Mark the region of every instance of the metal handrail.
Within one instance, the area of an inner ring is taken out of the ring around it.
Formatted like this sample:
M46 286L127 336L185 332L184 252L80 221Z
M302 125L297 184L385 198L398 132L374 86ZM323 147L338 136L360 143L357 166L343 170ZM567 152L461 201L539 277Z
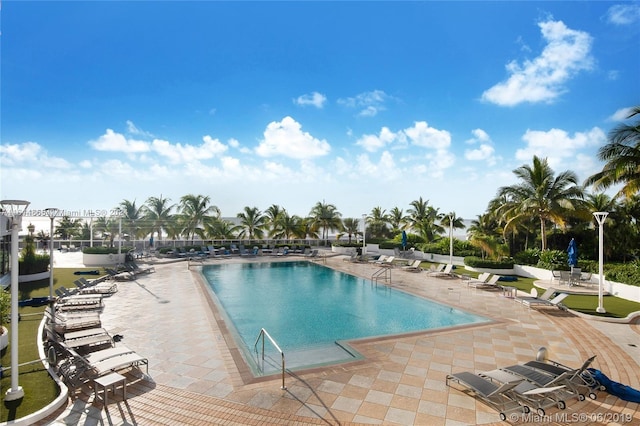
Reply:
M391 269L387 267L382 267L381 269L373 274L372 275L371 280L377 284L380 277L381 278L384 274L384 280L388 282L392 281L391 280Z
M279 346L275 341L263 327L258 336L254 345L254 349L257 353L257 346L262 336L262 359L264 360L265 346L265 342L264 335L268 338L271 343L281 355L282 363L282 384L281 389L286 391L285 380L285 357L284 353Z

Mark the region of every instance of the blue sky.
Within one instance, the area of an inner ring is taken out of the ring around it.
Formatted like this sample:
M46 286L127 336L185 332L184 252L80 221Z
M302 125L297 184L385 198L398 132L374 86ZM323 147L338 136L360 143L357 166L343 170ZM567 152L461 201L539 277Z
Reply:
M344 217L358 217L376 207L405 209L420 196L445 214L452 211L470 220L483 213L499 187L515 183L512 169L531 162L533 155L547 158L555 171L574 170L582 180L603 167L595 156L610 130L621 122L628 108L640 104L640 2L631 2L139 2L2 2L0 198L30 200L32 209L107 210L127 199L141 204L150 196L165 196L176 202L187 193L207 195L225 216L234 216L246 206L265 209L274 203L304 217L318 200L334 204Z

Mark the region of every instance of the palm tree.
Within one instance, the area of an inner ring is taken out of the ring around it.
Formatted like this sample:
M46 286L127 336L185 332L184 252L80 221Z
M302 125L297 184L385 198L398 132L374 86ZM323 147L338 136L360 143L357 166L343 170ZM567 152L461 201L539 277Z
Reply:
M286 210L282 210L277 219L271 231L274 238L279 239L286 239L286 240L300 236L302 232L302 218L296 215L289 215Z
M389 219L387 214L385 210L380 207L374 207L371 212L367 219L367 230L372 238L383 238L389 236L389 232L388 225Z
M591 176L586 180L585 185L593 185L596 190L602 190L616 184L623 184L617 195L629 198L636 194L640 191L640 119L636 123L620 125L611 131L608 138L609 142L598 151L598 158L606 163L601 171ZM631 111L627 119L637 116L640 118L640 106L635 106Z
M149 224L152 230L152 236L154 232L157 234L157 240L161 241L163 229L165 231L172 218L171 212L175 206L175 204L169 204L171 199L163 198L161 194L160 197L149 197L146 202L145 206L143 206L145 219Z
M270 229L269 235L273 237L277 223L281 215L286 214L286 211L281 207L275 204L274 204L265 210L266 221L265 225L266 224Z
M246 206L243 213L238 213L237 216L240 220L241 230L238 237L242 238L247 237L248 240L252 240L255 238L262 239L264 234L268 218L256 207L251 208Z
M56 235L62 240L70 240L79 233L82 226L82 219L72 219L68 216L63 216L58 222L57 226L54 233Z
M567 217L574 213L584 195L583 190L577 184L577 175L571 171L565 171L555 177L554 172L549 166L546 158L541 159L534 155L532 166L526 165L517 168L513 172L520 180L519 184L499 188L498 196L507 199L509 208L506 213L510 216L507 226L534 217L538 219L540 224L541 247L544 252L547 246L547 223L550 222L564 227Z
M500 249L502 242L500 226L494 215L490 213L486 213L482 215L478 215L476 219L472 221L468 230L469 240L471 244L479 248L480 248L483 260L487 256L493 257L502 252Z
M310 212L309 216L313 219L313 225L322 229L322 239L326 241L328 238L328 232L332 230L340 231L342 226L341 215L333 204L328 204L324 202L317 202Z
M180 219L182 223L185 235L187 239L191 238L192 243L196 234L204 239L204 223L207 217L213 215L219 218L220 210L214 205L209 205L211 197L199 195L188 194L182 197L180 201Z
M122 214L122 218L123 226L132 242L139 236L141 228L140 225L141 218L142 220L144 208L136 206L136 201L131 202L131 201L124 199L119 205L118 209Z
M230 221L215 217L213 217L204 222L204 233L207 238L212 239L219 239L223 240L230 239L235 239L238 233L241 229L240 227L235 225Z
M397 207L393 207L387 216L389 224L391 228L391 234L395 235L401 232L406 226L409 217L404 214L403 210Z
M409 204L413 207L408 210L409 217L408 221L411 228L419 233L418 234L428 242L433 240L435 236L444 232L444 228L436 223L444 216L437 209L429 205L429 200L423 200L421 196L418 200L414 200Z
M103 216L97 218L94 225L94 229L101 237L104 240L108 238L109 240L109 246L113 248L115 236L119 234L119 219L114 217L107 217Z
M357 235L362 233L359 231L360 225L360 220L356 218L344 218L343 221L343 228L344 232L348 235L348 242L351 244L352 236Z

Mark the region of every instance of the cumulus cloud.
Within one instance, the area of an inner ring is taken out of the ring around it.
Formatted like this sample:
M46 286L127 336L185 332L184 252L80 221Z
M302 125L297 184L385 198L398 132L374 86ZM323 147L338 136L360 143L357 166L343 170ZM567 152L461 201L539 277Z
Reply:
M552 164L566 158L575 158L577 153L581 150L587 148L600 146L606 143L606 135L604 131L597 127L595 127L586 132L577 132L572 136L566 131L559 129L552 129L548 131L541 131L527 130L522 139L526 143L526 147L516 151L516 159L527 162L535 155L544 158L549 158L549 163Z
M44 168L51 169L63 169L70 168L71 164L65 159L58 157L50 157L40 144L33 142L27 142L20 144L4 144L0 145L0 164L5 168L27 166L30 168L40 169Z
M315 107L319 109L323 108L327 100L326 96L318 92L311 92L313 93L301 95L297 98L293 100L294 104L301 106L311 106Z
M218 140L208 135L203 137L203 143L197 146L186 144L183 145L179 143L173 144L165 140L155 139L152 143L153 151L166 158L173 163L191 163L210 159L223 153L229 148Z
M96 140L89 141L90 146L99 151L123 152L128 153L139 153L148 152L150 149L150 144L144 141L126 138L123 134L117 133L111 129L107 129L105 134L101 136Z
M549 20L538 24L546 44L541 54L533 60L527 60L521 65L514 61L509 62L506 67L509 75L506 81L501 82L482 93L482 100L502 106L514 106L524 102L534 103L543 102L552 102L567 90L566 83L580 71L593 69L593 60L591 53L592 37L586 32L570 29L561 21Z
M621 121L625 121L633 111L633 107L626 107L624 108L619 109L608 119L611 121L619 122Z
M472 131L473 137L465 142L468 144L473 145L479 145L472 149L465 150L464 156L467 160L474 161L486 161L489 165L493 165L496 163L495 152L495 148L493 147L491 139L485 131L481 129L475 129Z
M605 17L606 21L611 24L618 25L629 25L634 23L640 21L640 4L636 3L631 3L629 4L620 4L611 6L608 10Z
M346 107L359 110L357 116L368 117L372 117L376 115L381 111L386 110L385 104L391 97L381 90L374 90L369 92L364 92L353 97L343 98L338 99L338 103Z
M153 137L153 135L152 134L137 127L131 120L127 120L126 123L127 127L127 131L129 134L147 137Z
M295 121L292 117L288 116L283 118L280 122L272 122L268 124L263 134L264 138L260 142L256 150L257 154L264 157L269 157L279 155L291 158L300 159L305 159L322 156L326 155L331 149L329 143L323 139L321 140L314 137L308 132L303 132L301 124Z
M398 134L392 132L389 128L385 126L380 131L379 135L370 135L366 134L364 135L356 141L356 145L362 146L366 150L370 152L374 152L392 143L398 139Z
M421 147L439 150L445 150L451 145L451 136L449 132L445 130L440 130L429 126L426 121L418 121L420 122L415 122L413 127L408 128L403 131L413 145Z

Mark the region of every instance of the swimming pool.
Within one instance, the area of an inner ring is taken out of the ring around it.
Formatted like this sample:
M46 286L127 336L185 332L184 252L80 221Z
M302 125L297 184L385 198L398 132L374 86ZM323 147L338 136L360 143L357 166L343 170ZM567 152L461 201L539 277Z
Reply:
M251 365L255 357L253 351L254 345L261 328L265 328L285 352L289 369L355 359L360 356L342 341L393 335L454 326L486 322L488 319L406 293L311 262L267 262L211 265L203 266L203 273L227 319L232 325L232 333L243 343L238 345Z

